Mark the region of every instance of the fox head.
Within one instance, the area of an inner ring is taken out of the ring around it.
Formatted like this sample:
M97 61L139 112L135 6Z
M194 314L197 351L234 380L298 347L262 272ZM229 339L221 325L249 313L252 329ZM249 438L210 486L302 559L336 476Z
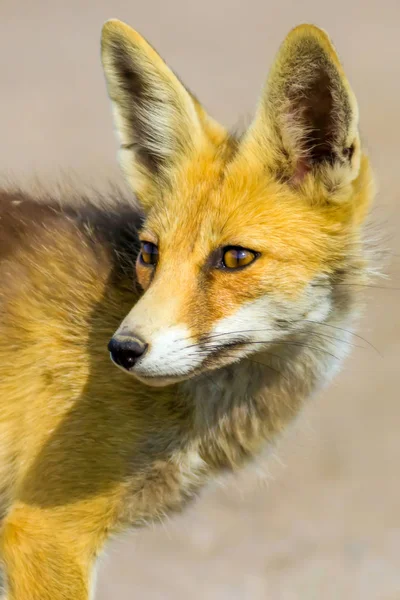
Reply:
M265 349L311 322L326 322L338 310L333 297L333 285L362 265L360 233L372 193L372 179L369 163L360 146L357 103L327 34L313 25L301 25L290 32L279 51L264 88L252 124L240 138L231 135L211 117L154 50L139 34L118 20L106 22L102 35L102 60L120 146L120 162L125 175L146 216L140 233L141 250L137 260L137 278L144 291L110 342L111 355L118 364L149 385L170 384L228 364Z

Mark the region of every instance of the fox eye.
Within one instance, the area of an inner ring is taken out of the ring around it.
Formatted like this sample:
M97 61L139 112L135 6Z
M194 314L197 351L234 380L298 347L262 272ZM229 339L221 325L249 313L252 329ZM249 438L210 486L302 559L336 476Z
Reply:
M246 266L250 264L258 257L258 253L251 250L240 247L230 247L223 250L222 263L223 267L230 269L237 269Z
M156 245L151 242L142 241L141 245L141 249L139 257L140 261L145 265L156 265L158 260L158 249Z

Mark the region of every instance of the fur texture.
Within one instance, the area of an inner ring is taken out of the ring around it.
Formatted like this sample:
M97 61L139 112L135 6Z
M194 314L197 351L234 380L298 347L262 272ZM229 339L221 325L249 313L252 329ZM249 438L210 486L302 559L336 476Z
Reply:
M359 305L357 284L365 283L368 274L361 230L373 195L372 173L359 141L357 104L327 34L308 24L291 31L278 53L249 130L238 140L213 121L147 42L125 24L112 20L103 27L102 58L117 131L121 141L120 162L141 208L121 198L113 206L83 198L79 207L50 200L42 204L24 194L4 190L0 197L0 413L1 549L7 584L7 600L89 600L94 563L108 536L129 526L139 526L182 508L218 471L239 469L275 439L298 412L303 402L335 373L349 348L350 332ZM113 335L145 341L149 348L126 375L111 363L106 346ZM248 248L255 260L241 269L229 270L221 263L226 247ZM158 248L157 265L144 264L140 257L140 239Z

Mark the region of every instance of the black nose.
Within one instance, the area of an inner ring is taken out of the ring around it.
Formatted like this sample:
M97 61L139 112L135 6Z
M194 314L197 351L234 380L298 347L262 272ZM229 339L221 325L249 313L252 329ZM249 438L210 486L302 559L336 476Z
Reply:
M109 341L108 348L113 362L127 370L131 369L142 355L146 352L148 345L137 338L121 337L115 336Z

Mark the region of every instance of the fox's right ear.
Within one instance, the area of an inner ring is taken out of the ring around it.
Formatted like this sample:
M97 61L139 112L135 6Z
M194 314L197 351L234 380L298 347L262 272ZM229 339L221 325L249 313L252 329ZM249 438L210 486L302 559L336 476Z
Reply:
M102 32L102 61L109 95L112 102L115 125L120 142L120 163L130 186L145 208L152 203L154 197L162 191L162 187L171 183L175 169L179 167L184 159L189 159L205 145L212 143L212 136L224 135L223 128L210 119L196 99L190 94L153 48L139 34L124 23L113 19L105 23Z

